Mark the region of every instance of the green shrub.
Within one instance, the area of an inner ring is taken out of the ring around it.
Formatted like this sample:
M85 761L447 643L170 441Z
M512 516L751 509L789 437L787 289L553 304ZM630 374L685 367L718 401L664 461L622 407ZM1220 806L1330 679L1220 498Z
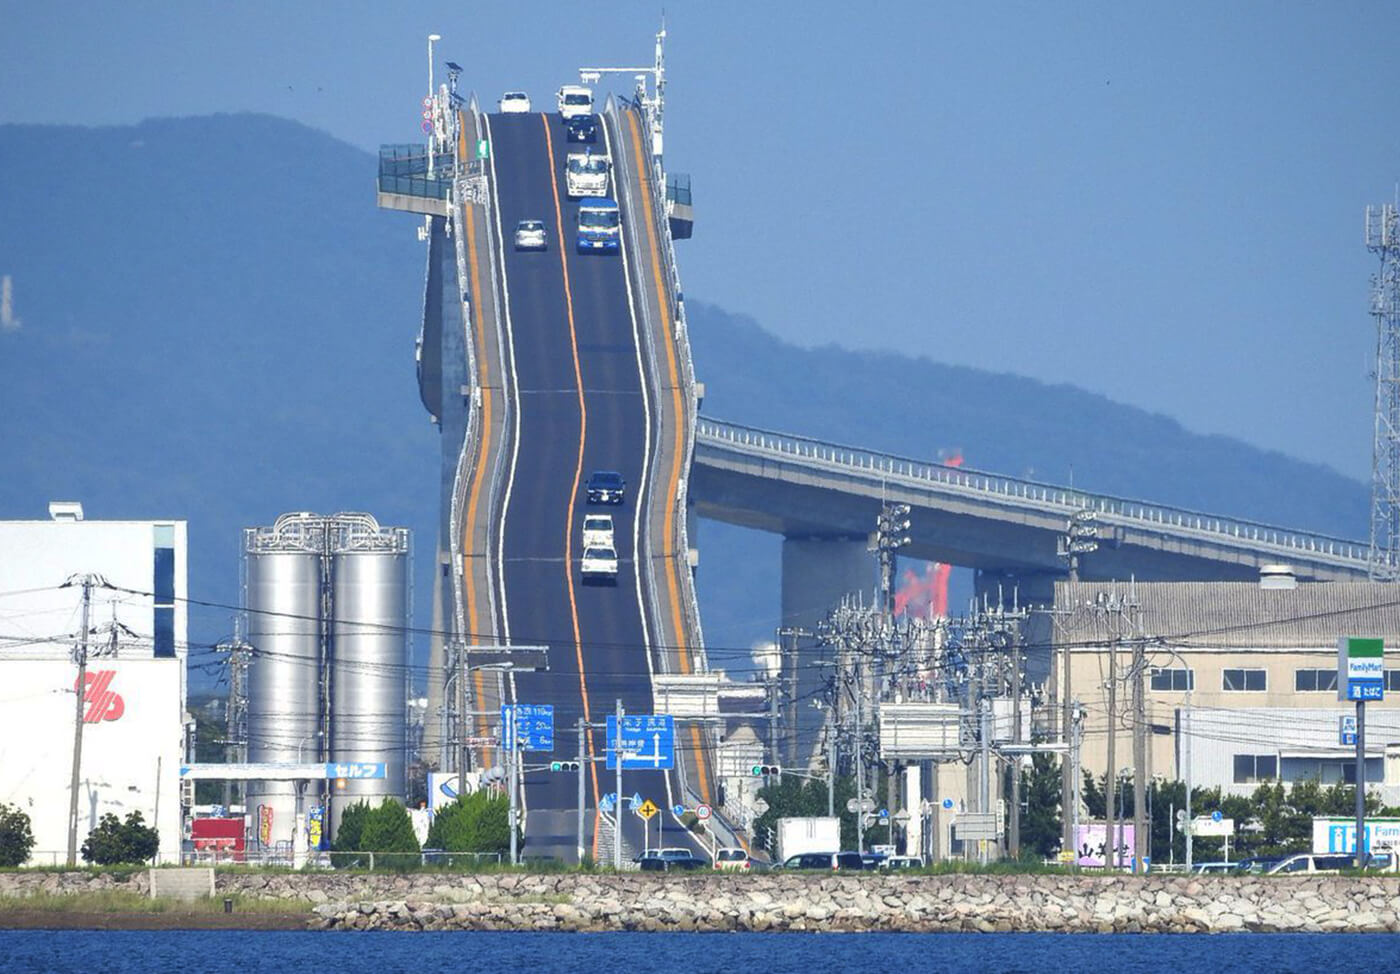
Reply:
M138 811L132 811L124 821L119 821L116 815L111 813L104 814L81 846L81 855L85 861L101 865L144 862L153 858L159 849L158 831L145 825L142 814Z
M442 849L449 852L504 853L509 850L509 801L505 795L491 795L483 789L459 798L436 813L427 840L428 847Z
M30 816L18 807L0 803L0 866L7 867L19 866L27 860L35 842L31 828Z

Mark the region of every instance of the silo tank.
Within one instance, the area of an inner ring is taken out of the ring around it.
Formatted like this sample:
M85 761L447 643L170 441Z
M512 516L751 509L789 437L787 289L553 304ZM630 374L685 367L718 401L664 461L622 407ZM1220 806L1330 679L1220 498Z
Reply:
M248 673L248 759L252 762L292 762L298 759L315 760L320 742L316 737L319 693L318 660L320 645L320 556L302 551L260 551L246 550L250 642L255 652ZM254 837L258 835L259 805L270 806L273 815L271 845L293 840L296 792L292 782L251 781L248 786L248 811L252 817Z
M332 761L385 763L387 775L384 779L348 780L333 790L331 816L333 832L345 807L363 800L376 806L388 795L403 801L405 791L407 664L406 644L407 568L406 551L342 551L333 556L333 645L331 717Z

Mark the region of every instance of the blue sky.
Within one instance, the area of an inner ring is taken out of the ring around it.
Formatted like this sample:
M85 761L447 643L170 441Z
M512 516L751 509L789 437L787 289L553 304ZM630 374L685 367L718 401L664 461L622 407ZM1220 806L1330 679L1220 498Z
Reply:
M694 176L697 236L679 247L686 293L756 317L767 328L797 343L883 348L1075 385L1175 417L1195 431L1226 434L1369 477L1374 326L1366 311L1373 259L1362 246L1363 207L1392 198L1400 175L1400 97L1385 47L1400 31L1400 6L1392 3L777 4L668 1L668 167ZM583 63L649 64L661 5L611 1L574 8L554 3L321 4L176 2L47 5L0 0L0 121L115 125L154 116L254 110L296 119L361 147L415 139L426 78L426 34L440 32L439 56L465 65L463 84L493 103L502 89L524 87L540 104ZM908 451L930 455L953 444L910 442Z

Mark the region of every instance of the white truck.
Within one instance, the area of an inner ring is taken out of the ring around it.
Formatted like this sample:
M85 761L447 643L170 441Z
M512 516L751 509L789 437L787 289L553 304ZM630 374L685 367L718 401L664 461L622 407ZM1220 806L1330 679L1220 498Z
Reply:
M585 582L594 581L609 583L616 583L618 568L616 550L611 546L598 546L596 547L585 547L581 562L582 577Z
M566 121L575 116L593 114L593 94L591 88L580 85L563 85L557 91L557 107L562 119Z
M793 856L809 852L820 853L834 853L841 850L840 818L823 816L818 817L792 817L779 819L777 823L776 844L776 862L781 863Z
M567 196L572 199L583 197L608 197L610 161L609 155L592 153L591 149L583 152L569 153L566 158L566 184Z
M589 514L584 517L582 542L584 549L595 548L615 548L614 524L611 515L601 514Z

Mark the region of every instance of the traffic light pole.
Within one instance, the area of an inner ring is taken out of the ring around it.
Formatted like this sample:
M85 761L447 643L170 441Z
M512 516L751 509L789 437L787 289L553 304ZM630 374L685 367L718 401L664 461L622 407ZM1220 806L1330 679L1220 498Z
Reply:
M513 706L507 709L507 744L506 754L509 791L509 846L510 862L512 866L518 864L518 829L516 795L516 769L517 765L516 750L518 743L516 736L516 712Z
M580 717L578 721L578 769L577 792L577 853L579 865L583 864L585 851L584 840L585 805L585 775L584 771L585 753L585 725L584 718Z
M616 699L616 732L614 746L616 802L614 806L614 815L615 819L613 860L615 870L620 872L622 867L622 805L624 800L622 786L623 751L620 745L623 738L624 711L621 699Z

